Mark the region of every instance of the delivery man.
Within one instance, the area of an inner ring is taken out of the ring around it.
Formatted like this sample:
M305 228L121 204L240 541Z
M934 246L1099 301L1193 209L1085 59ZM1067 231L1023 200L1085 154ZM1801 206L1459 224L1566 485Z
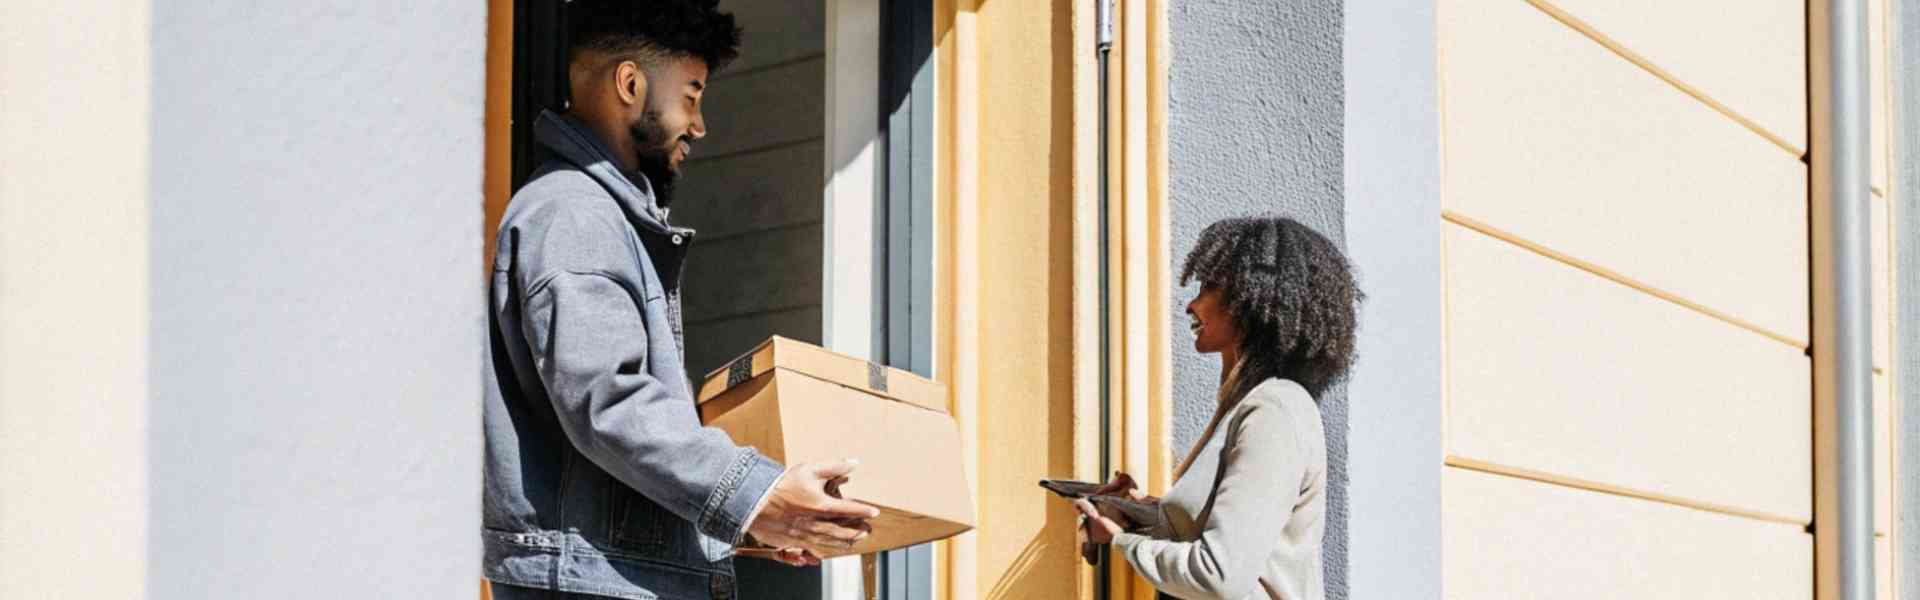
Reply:
M535 138L553 155L514 196L499 228L489 291L490 376L485 384L484 571L498 600L522 597L735 597L732 552L749 539L781 549L780 559L791 564L818 564L812 549L844 548L863 538L877 509L828 494L829 486L853 471L853 461L785 467L711 429L701 427L682 359L680 273L695 232L668 224L674 182L693 145L707 133L700 109L710 74L736 56L740 33L731 15L716 10L717 0L575 0L568 7L570 110L539 115Z

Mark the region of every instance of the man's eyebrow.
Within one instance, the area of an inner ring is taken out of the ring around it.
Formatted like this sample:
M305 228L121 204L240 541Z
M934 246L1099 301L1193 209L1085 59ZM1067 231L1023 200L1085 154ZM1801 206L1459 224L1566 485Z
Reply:
M704 84L702 81L695 79L697 80L690 80L689 83L694 89L696 91L704 91Z

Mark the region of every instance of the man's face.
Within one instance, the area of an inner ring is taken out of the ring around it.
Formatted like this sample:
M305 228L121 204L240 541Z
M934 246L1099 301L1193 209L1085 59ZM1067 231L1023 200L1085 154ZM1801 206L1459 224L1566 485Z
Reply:
M662 205L670 203L672 188L683 164L691 154L693 142L704 137L706 132L701 109L708 71L707 65L700 58L686 57L665 59L648 72L646 99L639 113L630 121L629 130L634 142L638 168L653 185Z

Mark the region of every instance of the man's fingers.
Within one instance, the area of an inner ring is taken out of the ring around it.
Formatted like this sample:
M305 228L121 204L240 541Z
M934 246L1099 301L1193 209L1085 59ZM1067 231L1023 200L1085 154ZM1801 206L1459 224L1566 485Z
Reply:
M815 468L814 474L822 479L831 480L843 478L852 473L859 463L858 459L849 459L845 460L821 464Z
M853 501L842 499L830 498L814 506L808 507L810 511L815 513L821 518L833 520L845 520L849 519L860 520L870 519L879 516L880 511L873 507Z
M766 532L753 534L757 541L762 544L775 547L787 547L798 546L803 540L794 537L783 533Z
M863 539L871 532L870 528L864 523L850 522L844 523L827 520L813 520L802 527L806 532L816 537L822 537L837 542L841 545L850 545Z
M778 554L779 561L791 566L802 567L815 566L819 565L819 559L811 552L802 548L793 547L781 549Z

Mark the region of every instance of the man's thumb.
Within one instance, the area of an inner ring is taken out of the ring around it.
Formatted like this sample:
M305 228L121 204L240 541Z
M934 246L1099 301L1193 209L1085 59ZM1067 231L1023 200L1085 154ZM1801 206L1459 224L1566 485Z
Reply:
M859 464L858 459L847 459L845 460L821 464L816 468L815 473L819 478L830 480L848 476Z

